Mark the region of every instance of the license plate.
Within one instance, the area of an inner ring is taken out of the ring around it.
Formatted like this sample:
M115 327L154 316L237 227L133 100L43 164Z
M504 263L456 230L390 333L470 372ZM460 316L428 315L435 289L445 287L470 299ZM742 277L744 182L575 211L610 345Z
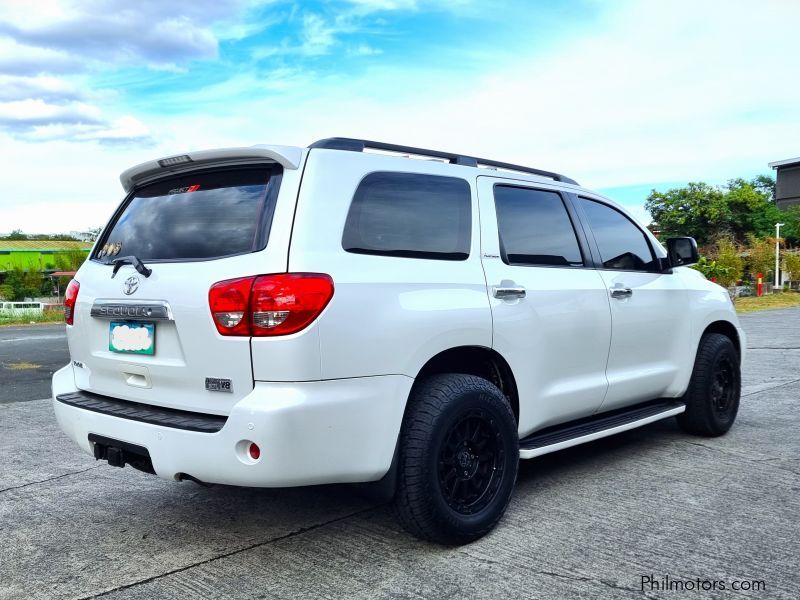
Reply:
M150 355L154 355L155 339L155 323L122 321L124 322L111 321L110 325L109 334L109 350L114 352Z

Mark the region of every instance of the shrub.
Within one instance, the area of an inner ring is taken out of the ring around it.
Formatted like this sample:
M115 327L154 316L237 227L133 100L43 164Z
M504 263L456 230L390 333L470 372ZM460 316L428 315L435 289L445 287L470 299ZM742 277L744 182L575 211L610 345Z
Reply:
M774 271L775 257L775 240L767 238L758 238L749 234L746 263L747 269L752 278L756 278L758 273L762 273L765 281L770 280L770 274Z
M731 268L721 265L716 261L703 256L700 259L698 263L691 267L701 272L708 279L726 286L731 284L722 282L730 280Z
M740 249L730 237L719 237L706 251L707 256L701 257L700 262L693 267L700 271L709 279L713 279L722 286L728 287L734 284L742 277L743 269L743 261L740 255Z
M793 281L800 280L800 252L793 252L785 251L782 256L782 269L789 274L789 279Z
M741 255L740 247L730 238L722 237L717 240L715 244L714 255L716 262L724 271L723 276L717 278L718 283L726 287L734 284L742 278L744 265Z

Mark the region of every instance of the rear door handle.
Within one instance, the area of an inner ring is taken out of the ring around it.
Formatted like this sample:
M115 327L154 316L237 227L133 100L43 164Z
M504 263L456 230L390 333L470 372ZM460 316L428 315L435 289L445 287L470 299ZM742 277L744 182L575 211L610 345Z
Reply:
M493 289L493 297L500 299L511 299L524 298L526 295L526 291L524 287L501 287L495 286Z
M631 288L621 287L610 288L610 293L611 297L619 299L631 297L633 292Z

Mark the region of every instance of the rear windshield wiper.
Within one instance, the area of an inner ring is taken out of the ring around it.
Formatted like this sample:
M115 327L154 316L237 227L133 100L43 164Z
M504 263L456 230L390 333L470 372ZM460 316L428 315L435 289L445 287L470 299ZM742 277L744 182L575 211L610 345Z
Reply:
M152 270L144 265L141 260L132 255L114 259L108 264L113 264L114 266L112 274L113 279L121 267L126 264L132 265L140 274L147 278L152 274Z

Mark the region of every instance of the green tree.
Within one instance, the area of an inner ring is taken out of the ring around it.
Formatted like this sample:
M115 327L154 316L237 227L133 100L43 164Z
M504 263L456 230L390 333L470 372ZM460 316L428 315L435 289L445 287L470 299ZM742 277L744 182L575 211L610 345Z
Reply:
M736 240L746 240L750 234L760 237L766 237L774 233L776 223L780 221L781 213L774 202L772 193L767 191L759 191L759 187L764 185L755 180L749 182L742 179L734 179L728 183L726 197L729 227Z
M6 272L6 276L4 284L0 287L3 297L11 301L21 301L41 295L44 287L44 278L41 273L33 271L26 271L19 267L13 267Z
M693 236L702 244L709 242L712 236L714 223L720 222L724 214L724 194L720 190L702 182L693 182L682 188L673 189L663 193L652 190L645 203L645 207L660 228L662 237L671 237L685 235Z
M763 174L755 177L750 183L756 190L766 195L774 201L776 194L776 181L772 176Z
M781 211L777 222L785 224L781 229L781 236L789 246L800 246L800 205L796 205Z
M5 239L10 240L27 240L28 236L19 229L17 229L12 231L9 235L5 236Z
M707 244L721 236L732 236L735 242L743 243L750 233L761 237L769 235L782 215L773 200L774 181L770 176L762 175L751 180L733 179L724 186L714 186L701 182L693 182L684 187L672 189L665 192L652 191L645 202L645 206L665 237L689 235L696 238L700 244Z

